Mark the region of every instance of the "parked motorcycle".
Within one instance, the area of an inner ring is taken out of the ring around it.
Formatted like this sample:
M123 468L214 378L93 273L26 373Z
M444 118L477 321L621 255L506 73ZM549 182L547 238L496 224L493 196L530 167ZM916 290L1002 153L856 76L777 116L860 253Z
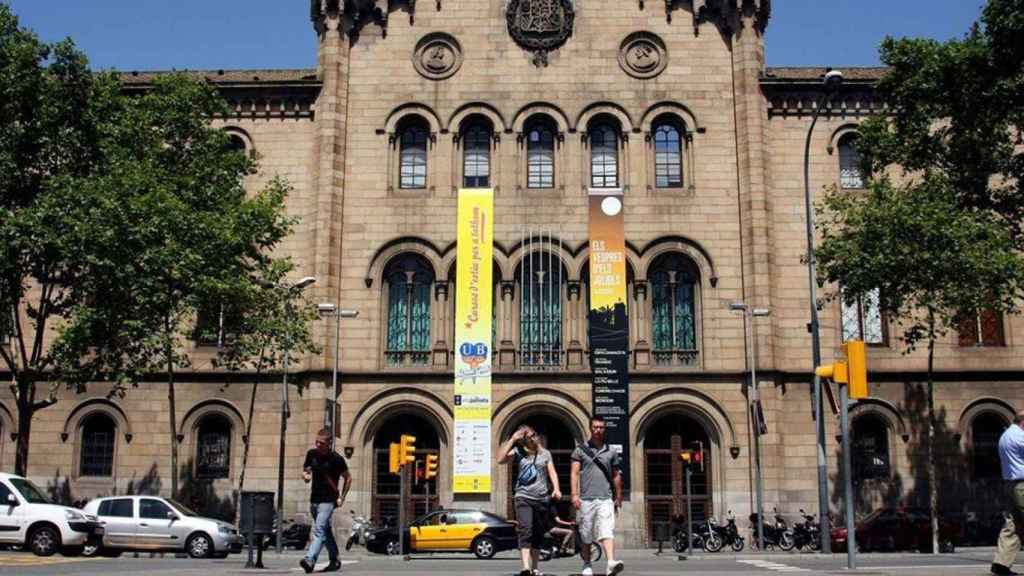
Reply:
M290 520L286 520L283 528L281 540L284 548L291 548L297 550L301 550L305 548L309 540L312 527L307 523ZM276 546L276 519L274 525L275 532L264 539L263 544L263 549L266 550Z
M704 544L704 548L709 552L719 552L726 546L730 546L734 552L738 552L742 551L745 545L744 539L740 536L735 521L735 517L732 511L728 510L727 523L725 526L721 526L713 519L709 519L709 527L711 530L711 534Z
M673 549L678 553L685 553L689 548L690 539L689 536L689 523L681 516L677 516L672 519L673 533ZM693 526L694 531L692 540L694 548L702 548L707 550L707 543L711 538L712 531L711 524L707 521L695 522Z
M365 546L369 532L374 529L370 521L364 517L355 515L354 509L349 511L352 516L352 525L349 537L345 545L345 551L350 550L355 543L357 545L361 543Z
M803 516L804 521L795 524L792 531L794 544L795 549L801 550L805 547L813 551L818 551L821 545L820 526L815 517L806 513L802 508L799 513Z
M786 520L774 509L775 517L774 522L765 522L763 528L765 542L762 544L759 540L757 529L757 525L758 513L752 513L749 517L751 524L753 536L752 539L752 546L760 550L770 549L776 547L784 551L792 550L795 545L794 541L793 534L789 529Z

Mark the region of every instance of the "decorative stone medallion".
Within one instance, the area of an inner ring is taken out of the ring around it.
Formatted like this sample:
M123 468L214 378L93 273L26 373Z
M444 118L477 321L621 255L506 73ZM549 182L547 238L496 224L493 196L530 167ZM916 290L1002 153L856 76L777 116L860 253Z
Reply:
M515 42L523 48L535 52L534 64L547 65L547 52L561 46L573 33L575 15L572 0L508 0L506 15L509 32Z
M412 58L414 66L421 75L432 80L442 80L450 77L456 73L462 65L463 57L461 46L455 38L448 34L440 32L436 32L425 36L418 42Z
M626 73L635 78L644 79L656 77L666 68L668 61L668 54L664 42L656 35L646 32L636 32L626 37L620 46L619 60L620 66Z

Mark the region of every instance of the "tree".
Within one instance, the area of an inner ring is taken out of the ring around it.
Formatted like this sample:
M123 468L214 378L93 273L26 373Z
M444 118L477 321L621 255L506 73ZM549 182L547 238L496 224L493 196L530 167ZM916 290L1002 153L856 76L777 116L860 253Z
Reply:
M114 394L122 394L152 374L162 373L167 380L173 496L178 493L178 449L175 392L176 372L191 365L184 344L192 335L192 324L201 308L230 296L244 294L275 264L270 252L291 231L294 221L283 213L288 186L277 178L254 197L247 197L242 178L256 169L253 156L230 149L228 135L210 125L210 119L228 114L226 103L213 87L179 74L157 80L151 90L133 99L113 118L103 146L111 164L105 173L67 180L67 189L96 199L76 214L83 224L70 232L70 241L79 246L83 272L78 288L84 295L71 323L63 329L57 345L60 373L67 382L80 386L103 379L115 383Z
M865 197L848 197L833 190L824 203L823 242L817 253L823 278L841 285L847 300L880 288L880 309L900 323L907 352L923 341L928 345L928 475L934 551L939 550L938 493L935 466L935 420L933 378L934 345L960 317L987 309L1004 314L1016 311L1021 297L1024 206L1024 148L1020 147L1024 115L1024 0L989 0L980 19L963 39L942 42L920 39L886 39L881 46L881 60L889 69L876 88L876 95L886 108L860 125L857 146L865 171L872 177ZM904 183L896 186L883 175L895 167Z
M246 428L246 442L244 446L242 464L237 490L238 495L243 491L250 447L252 443L252 426L258 386L264 374L280 365L286 348L295 357L320 351L312 339L311 323L316 317L315 309L303 300L300 292L287 288L287 277L294 267L291 261L282 259L273 262L261 269L261 274L256 280L231 293L222 294L217 300L230 303L229 307L222 308L222 321L200 337L220 341L216 365L232 371L250 371L253 376Z
M12 388L18 415L15 472L24 475L27 471L32 420L36 412L56 403L51 374L55 362L45 337L52 324L69 319L82 295L73 289L83 271L67 232L80 224L70 217L73 207L90 204L84 194L65 195L60 189L64 180L86 176L105 169L106 159L100 144L107 120L123 102L113 76L90 72L86 59L69 39L52 45L43 43L31 32L21 27L7 4L0 4L0 341L10 337L10 348L0 343L0 359L13 376ZM40 385L48 385L51 390L41 390Z

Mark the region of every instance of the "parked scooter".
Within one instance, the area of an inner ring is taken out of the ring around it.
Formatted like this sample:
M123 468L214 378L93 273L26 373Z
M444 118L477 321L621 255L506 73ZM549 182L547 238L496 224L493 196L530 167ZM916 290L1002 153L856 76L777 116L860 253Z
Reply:
M710 536L705 543L704 548L709 552L719 552L726 546L730 546L734 552L738 552L742 551L745 545L744 539L740 536L735 521L735 517L732 511L728 510L727 523L725 526L718 525L714 519L709 519L709 526L712 531Z
M814 516L808 514L801 508L800 513L803 517L805 521L795 524L792 531L793 535L794 547L799 550L807 548L813 551L819 551L821 544L820 527Z
M788 528L786 520L774 509L775 517L774 522L765 522L763 528L765 541L763 545L759 540L757 530L757 524L758 514L754 513L749 516L753 536L752 539L752 546L760 550L770 549L776 547L784 551L792 550L795 544L793 534Z
M353 545L361 544L365 546L367 541L367 537L370 531L374 529L370 521L364 517L355 515L354 509L349 511L352 516L352 525L349 537L345 545L346 552L351 549Z
M284 527L282 533L282 547L298 550L304 549L310 540L311 526L303 522L289 520L285 520ZM275 532L265 538L263 544L264 550L274 547L276 547L276 519L274 525Z
M690 542L689 533L689 524L680 514L672 519L673 533L673 549L678 553L684 553L688 551ZM699 522L695 522L693 526L694 531L692 540L694 548L700 548L707 549L706 544L711 537L712 531L709 521L703 521Z

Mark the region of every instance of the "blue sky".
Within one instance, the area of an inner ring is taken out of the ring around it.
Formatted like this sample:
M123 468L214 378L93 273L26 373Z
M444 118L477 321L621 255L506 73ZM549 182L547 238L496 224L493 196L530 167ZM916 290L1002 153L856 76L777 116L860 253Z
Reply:
M316 41L308 20L308 0L3 0L11 5L23 23L49 41L71 36L86 53L95 67L128 70L282 68L315 67ZM963 35L980 13L984 0L773 0L773 15L767 34L767 57L769 66L869 66L878 64L877 47L885 35L930 37L943 40ZM648 2L648 10L661 9L661 2Z

